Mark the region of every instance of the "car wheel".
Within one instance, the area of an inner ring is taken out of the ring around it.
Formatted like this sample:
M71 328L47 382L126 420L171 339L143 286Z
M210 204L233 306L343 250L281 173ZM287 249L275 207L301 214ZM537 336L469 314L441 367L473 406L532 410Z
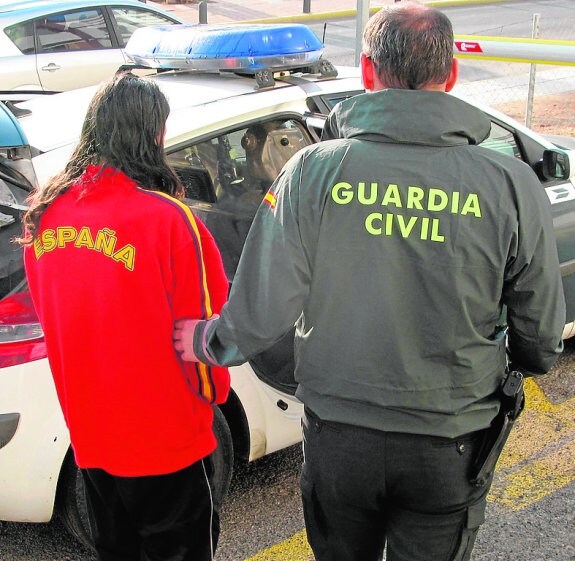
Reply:
M214 504L220 508L229 489L233 470L234 456L233 442L231 433L226 419L219 407L215 407L213 428L218 444L217 448L211 456L213 468L212 483L212 488Z
M56 502L58 514L63 524L70 534L85 546L93 550L93 542L88 517L84 487L83 477L74 460L73 454L70 449L66 457L60 477Z
M76 464L71 450L66 457L60 477L57 498L57 511L64 526L80 543L93 550L93 542L88 517L83 478ZM219 408L215 406L213 430L218 441L218 446L211 457L213 467L212 484L212 489L214 504L219 508L222 504L230 485L233 469L234 456L232 435L225 417Z

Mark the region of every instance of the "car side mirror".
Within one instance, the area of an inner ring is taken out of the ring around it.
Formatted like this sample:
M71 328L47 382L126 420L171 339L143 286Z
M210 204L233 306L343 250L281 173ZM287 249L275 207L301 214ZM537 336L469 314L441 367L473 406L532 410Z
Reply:
M190 167L176 166L173 167L184 187L184 197L190 199L208 203L215 203L217 199L214 186L209 173L205 170Z
M541 171L542 175L545 180L554 180L552 179L567 180L570 176L570 162L568 154L562 151L555 149L546 149L543 154L543 157L541 161Z

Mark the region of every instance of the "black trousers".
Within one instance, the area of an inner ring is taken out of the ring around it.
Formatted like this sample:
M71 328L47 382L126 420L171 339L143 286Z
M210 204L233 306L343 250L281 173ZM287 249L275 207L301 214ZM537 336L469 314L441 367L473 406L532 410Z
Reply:
M212 470L210 458L205 458L180 471L166 475L137 477L116 477L100 469L81 469L84 478L88 510L98 561L212 561L219 536L219 515L213 504L209 480Z
M454 439L386 432L337 423L323 422L307 409L304 418L304 462L301 479L301 488L307 535L317 561L380 561L386 546L386 561L469 561L478 528L484 520L486 498L491 482L479 489L468 483L469 468L484 431Z

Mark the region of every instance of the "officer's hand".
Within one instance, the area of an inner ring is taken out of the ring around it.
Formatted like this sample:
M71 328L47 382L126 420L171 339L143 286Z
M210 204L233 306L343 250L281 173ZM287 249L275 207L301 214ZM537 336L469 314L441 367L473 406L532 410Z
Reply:
M175 328L173 334L174 345L176 350L181 354L181 358L186 361L200 362L194 352L193 345L194 332L197 325L202 320L194 319L184 319L175 321Z

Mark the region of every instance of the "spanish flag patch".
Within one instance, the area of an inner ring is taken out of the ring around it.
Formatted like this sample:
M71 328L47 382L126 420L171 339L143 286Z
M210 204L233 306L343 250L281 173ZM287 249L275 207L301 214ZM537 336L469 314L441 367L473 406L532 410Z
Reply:
M263 201L269 205L271 209L275 209L277 202L277 197L270 191L268 191L264 197Z

